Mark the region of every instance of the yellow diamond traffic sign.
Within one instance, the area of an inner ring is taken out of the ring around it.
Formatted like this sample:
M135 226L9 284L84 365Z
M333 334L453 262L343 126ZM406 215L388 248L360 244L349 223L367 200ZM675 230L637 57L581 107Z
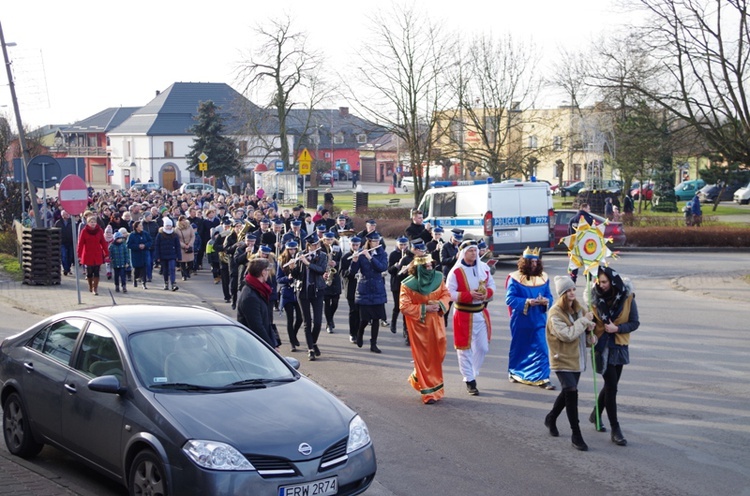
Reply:
M310 174L311 172L312 157L306 147L300 154L298 158L299 166L299 173L302 175Z
M202 162L206 162L208 158L208 156L204 153L202 152L198 157L201 163Z

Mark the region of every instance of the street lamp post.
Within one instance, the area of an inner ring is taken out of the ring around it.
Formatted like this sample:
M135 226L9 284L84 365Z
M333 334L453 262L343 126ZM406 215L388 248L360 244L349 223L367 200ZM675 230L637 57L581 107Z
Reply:
M10 89L12 102L14 109L19 138L19 144L21 148L23 168L21 178L21 197L22 207L21 220L23 223L23 216L26 210L25 203L24 181L28 181L29 193L31 200L31 207L34 214L34 218L38 223L39 217L39 209L36 200L36 187L28 180L27 165L30 161L29 152L26 143L24 131L21 118L11 68L11 63L8 56L7 49L8 46L15 46L15 42L6 44L2 28L2 24L0 22L0 46L1 44Z

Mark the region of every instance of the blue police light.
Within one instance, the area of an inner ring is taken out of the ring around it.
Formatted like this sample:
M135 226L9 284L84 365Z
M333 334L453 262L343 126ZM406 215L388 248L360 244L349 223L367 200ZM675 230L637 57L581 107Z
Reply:
M458 186L477 185L490 184L494 181L492 178L488 178L484 180L478 180L448 181L434 181L430 183L432 187L443 187Z

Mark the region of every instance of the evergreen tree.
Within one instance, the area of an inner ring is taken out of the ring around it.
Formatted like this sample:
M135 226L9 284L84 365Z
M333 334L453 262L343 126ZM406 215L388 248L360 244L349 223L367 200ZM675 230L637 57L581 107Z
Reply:
M204 152L208 157L206 175L211 175L222 178L224 184L228 184L225 178L241 174L241 164L235 140L230 137L224 135L224 127L219 108L211 100L199 103L197 116L193 117L197 123L190 128L190 132L195 136L194 141L187 156L189 170L199 175L198 165L200 161L199 156Z

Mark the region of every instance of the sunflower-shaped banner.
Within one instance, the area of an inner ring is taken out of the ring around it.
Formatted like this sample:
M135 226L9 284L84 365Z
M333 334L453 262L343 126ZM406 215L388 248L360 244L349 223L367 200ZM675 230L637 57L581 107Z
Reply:
M616 255L607 247L606 243L613 243L612 238L604 238L606 223L596 224L590 225L585 219L581 218L576 229L575 233L565 237L560 240L560 244L564 244L568 248L569 264L569 270L584 268L584 275L596 270L601 265L608 266L607 257L616 258Z

